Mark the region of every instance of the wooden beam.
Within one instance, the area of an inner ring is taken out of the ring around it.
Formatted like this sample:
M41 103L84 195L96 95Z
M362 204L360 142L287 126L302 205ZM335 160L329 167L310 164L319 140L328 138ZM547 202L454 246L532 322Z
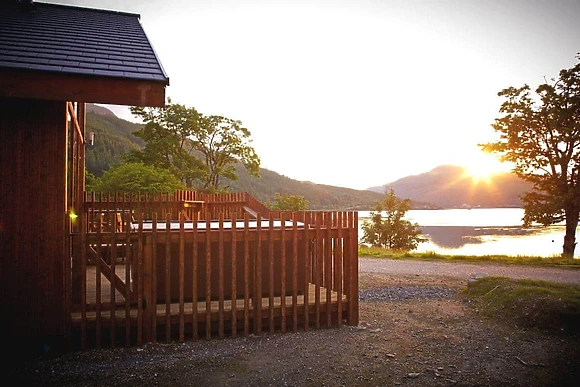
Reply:
M90 103L103 103L120 105L160 107L165 106L165 82L97 76L72 75L58 73L27 71L2 68L3 75L0 79L0 97L23 98L64 101L70 101Z

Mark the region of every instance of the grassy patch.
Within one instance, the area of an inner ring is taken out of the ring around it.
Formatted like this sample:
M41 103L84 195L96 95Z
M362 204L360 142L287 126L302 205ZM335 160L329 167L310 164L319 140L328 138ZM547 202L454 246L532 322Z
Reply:
M466 255L444 255L433 252L427 252L421 253L401 251L395 251L382 248L359 246L358 252L360 257L367 257L397 259L410 259L421 260L442 261L476 263L490 263L510 265L545 266L567 267L580 269L580 259L566 259L558 257L519 256L497 255L474 256Z
M561 330L574 333L580 333L580 286L566 285L534 280L516 280L503 277L485 277L468 285L460 294L468 300L482 315L494 318L500 318L505 321L511 321L521 327L534 328L545 330Z

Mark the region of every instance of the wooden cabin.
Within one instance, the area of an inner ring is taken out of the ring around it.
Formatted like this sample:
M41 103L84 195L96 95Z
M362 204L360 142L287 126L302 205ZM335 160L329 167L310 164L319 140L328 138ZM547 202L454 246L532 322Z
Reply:
M165 89L169 81L141 25L140 15L27 1L0 1L0 315L0 332L21 346L27 343L34 349L45 350L63 347L70 332L70 301L65 295L70 292L71 245L70 240L71 226L70 215L74 215L82 205L84 184L85 102L160 107L165 104Z
M272 332L358 324L358 221L356 212L273 212L246 193L206 195L185 190L158 196L88 195L84 192L85 107L86 102L163 107L168 79L135 14L49 4L13 1L0 3L0 247L0 331L14 341L14 347L45 351L140 345L151 342L259 334L266 330Z

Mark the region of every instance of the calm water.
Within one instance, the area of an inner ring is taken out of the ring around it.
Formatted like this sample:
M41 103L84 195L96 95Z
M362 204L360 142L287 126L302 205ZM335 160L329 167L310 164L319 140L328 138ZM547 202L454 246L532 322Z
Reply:
M406 215L406 219L419 225L429 241L418 245L417 252L426 252L431 251L442 254L473 255L528 255L548 257L561 254L563 239L565 232L564 224L553 225L545 228L540 226L527 228L522 227L523 208L494 208L485 209L411 210ZM359 211L359 226L369 217L370 211ZM580 247L576 247L575 258L580 257ZM580 226L576 238L580 240ZM359 227L359 237L363 235L362 231Z

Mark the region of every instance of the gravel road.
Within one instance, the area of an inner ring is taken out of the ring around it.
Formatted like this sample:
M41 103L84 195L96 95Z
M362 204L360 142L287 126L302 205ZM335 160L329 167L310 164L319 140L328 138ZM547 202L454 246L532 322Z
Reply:
M467 279L474 275L479 276L501 276L519 279L526 278L573 285L580 285L580 269L555 268L549 267L529 267L474 263L458 263L395 259L384 259L359 257L359 272L399 275L442 276L447 276Z

